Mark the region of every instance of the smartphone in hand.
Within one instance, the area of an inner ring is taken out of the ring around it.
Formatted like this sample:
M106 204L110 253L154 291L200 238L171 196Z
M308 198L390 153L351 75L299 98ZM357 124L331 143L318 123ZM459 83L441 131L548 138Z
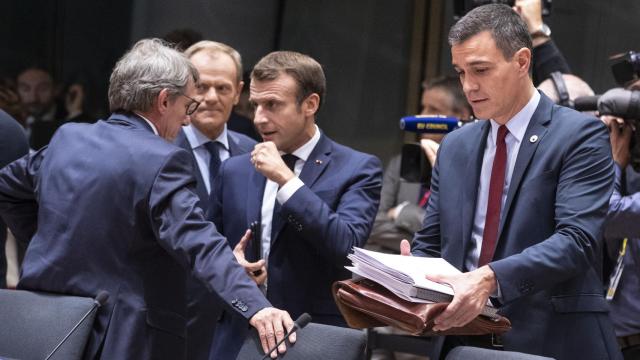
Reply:
M250 252L251 250L250 257L252 262L258 261L262 258L261 237L261 223L258 221L254 221L250 223L250 228L252 235L250 246ZM253 276L258 276L262 274L262 270L258 270L253 272Z

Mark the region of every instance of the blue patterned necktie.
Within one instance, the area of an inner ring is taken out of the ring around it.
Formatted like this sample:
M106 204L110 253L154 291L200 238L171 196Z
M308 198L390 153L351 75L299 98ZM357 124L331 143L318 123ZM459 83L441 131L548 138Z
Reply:
M220 145L214 141L209 141L203 145L210 154L209 169L209 178L210 188L213 189L213 182L218 172L221 163L220 159L219 150Z

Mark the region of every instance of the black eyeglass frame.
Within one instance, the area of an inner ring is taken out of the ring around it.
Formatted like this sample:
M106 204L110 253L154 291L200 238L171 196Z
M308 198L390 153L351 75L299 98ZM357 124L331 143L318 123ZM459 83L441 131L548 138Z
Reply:
M201 101L199 101L188 96L182 93L179 95L181 95L190 100L192 101L186 105L185 113L189 116L193 114L197 110L201 103Z

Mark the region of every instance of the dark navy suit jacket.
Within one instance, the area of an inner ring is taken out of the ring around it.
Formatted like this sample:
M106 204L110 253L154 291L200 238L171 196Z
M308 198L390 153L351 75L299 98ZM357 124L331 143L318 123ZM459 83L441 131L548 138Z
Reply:
M281 226L275 228L268 261L268 286L267 297L274 306L287 310L294 319L306 311L310 314L314 322L342 326L346 325L336 306L331 293L331 286L334 281L349 278L350 274L344 267L347 262L346 257L354 246L362 247L368 238L378 208L382 173L380 161L373 156L358 152L334 142L322 134L320 140L305 163L299 177L305 185L296 191L281 208L280 217L286 221L278 222ZM214 222L226 237L233 248L252 222L261 219L262 202L266 180L251 164L249 153L225 161L222 165L212 193L211 215ZM212 359L234 359L247 332L246 323L242 323L239 317L225 313L216 330Z
M188 360L208 359L216 324L221 314L223 307L218 298L204 287L196 278L190 278L187 283L188 299L187 311L188 315L187 332L187 356ZM209 206L209 198L203 178L196 161L194 152L183 130L181 130L174 143L188 151L193 160L194 175L197 179L196 192L199 198L198 206L206 211ZM256 142L247 136L227 129L227 135L230 157L246 153L252 151Z
M601 275L603 225L613 184L613 168L608 133L603 123L597 119L554 104L542 93L541 99L522 140L502 214L494 260L489 265L494 271L501 290L501 312L511 320L513 328L503 336L504 349L564 359L598 359L619 358L619 352L608 315L609 308L603 296ZM443 257L462 271L471 239L481 165L490 123L485 121L465 126L447 136L440 147L431 183L431 194L422 229L415 235L412 253L420 256ZM530 140L536 134L537 141Z
M205 221L202 210L198 206L190 154L156 135L144 120L134 115L117 114L91 125L69 123L59 129L47 148L22 158L0 171L0 213L19 239L32 238L24 259L19 288L85 296L96 296L101 289L110 293L106 305L100 308L84 358L125 359L180 359L185 357L186 313L185 282L188 272L202 281L210 291L214 291L245 320L269 304L235 260L226 242L212 223Z
M0 169L8 164L28 153L29 148L26 136L23 129L17 121L4 111L0 109ZM6 287L6 268L7 266L5 254L5 244L7 232L6 226L0 218L0 288Z

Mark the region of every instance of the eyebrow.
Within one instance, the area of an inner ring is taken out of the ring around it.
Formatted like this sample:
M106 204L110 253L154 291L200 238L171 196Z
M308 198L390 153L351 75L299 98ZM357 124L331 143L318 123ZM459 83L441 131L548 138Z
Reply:
M467 64L468 66L487 65L491 65L492 63L492 62L485 60L474 60L476 61L472 61ZM460 66L454 63L452 65L459 68Z

